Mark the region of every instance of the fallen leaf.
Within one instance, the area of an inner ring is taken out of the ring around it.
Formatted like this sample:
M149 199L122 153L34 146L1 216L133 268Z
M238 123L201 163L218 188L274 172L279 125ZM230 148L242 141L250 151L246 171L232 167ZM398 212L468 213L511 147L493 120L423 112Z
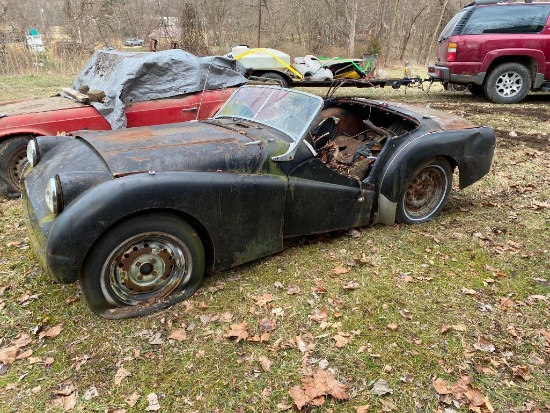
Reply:
M19 348L20 348L24 347L28 345L32 342L32 338L26 333L20 333L12 342L12 344Z
M122 367L120 368L119 368L115 374L114 382L117 386L121 384L122 381L127 377L131 375L131 373Z
M60 384L54 391L55 396L56 395L63 396L67 396L74 393L76 390L75 385L69 382L68 382Z
M344 289L349 291L358 289L360 286L358 282L354 281L350 281L343 286Z
M345 274L349 272L350 272L351 268L337 267L332 270L332 271L333 274L338 275Z
M236 338L238 343L241 340L246 340L248 337L248 332L247 330L248 326L245 320L243 323L239 324L231 324L224 337L229 338Z
M260 296L252 296L258 306L263 307L274 300L274 298L272 294L264 294Z
M375 381L371 387L370 392L375 395L379 395L392 394L393 390L391 389L386 381L382 379L378 379L380 380Z
M479 336L478 339L477 343L474 344L473 347L478 350L484 352L493 352L495 351L495 347L490 340L486 339L485 337Z
M82 398L87 401L91 400L94 398L99 396L99 394L97 388L94 386L92 386L84 392Z
M523 380L523 381L527 381L531 379L531 374L528 367L523 365L517 365L519 366L512 367L512 372L514 376L519 378Z
M140 396L139 395L137 392L135 392L127 398L126 397L125 401L130 407L134 407L138 400Z
M159 411L161 408L160 403L159 403L157 394L153 393L150 393L147 397L148 404L147 411Z
M413 317L411 312L406 309L400 309L399 312L400 315L404 318L408 320L412 320Z
M265 372L268 372L270 370L272 363L266 356L263 355L258 358L259 363L261 364L262 368Z
M161 345L164 343L164 339L162 337L162 333L158 332L157 332L150 337L148 341L150 345Z
M10 365L15 361L18 354L19 350L17 346L11 346L1 349L0 350L0 362L6 365Z
M305 406L311 401L310 397L307 396L304 390L299 386L298 385L291 387L289 390L289 394L290 396L293 400L297 408L300 410Z
M259 322L259 329L262 331L267 332L275 330L277 326L277 321L273 319L270 319L266 317L263 317Z
M39 339L41 339L45 337L51 338L55 338L56 337L60 334L63 329L63 324L61 323L46 330L39 333Z
M336 341L335 347L340 348L341 348L345 346L351 342L352 340L351 334L344 332L340 332L332 338Z
M387 325L387 328L390 330L394 331L398 329L398 324L394 323L391 323Z
M321 406L325 400L325 396L330 395L338 400L347 400L349 397L347 393L348 386L338 381L328 372L321 369L318 369L313 375L303 378L301 386L293 386L289 391L289 393L299 410L306 405Z
M16 360L22 360L28 358L33 354L33 350L31 349L27 349L27 350L23 352L18 354L16 358Z
M76 405L77 399L77 394L76 392L67 396L63 396L57 397L53 399L52 400L50 404L51 406L56 408L60 408L65 412L72 410L73 410Z
M448 383L444 380L440 378L437 378L432 384L436 392L441 395L451 394L452 392Z
M301 290L301 288L297 285L292 285L288 287L287 292L288 295L293 295L300 294Z
M181 342L187 339L187 334L185 328L182 327L175 330L170 334L169 339L171 339Z

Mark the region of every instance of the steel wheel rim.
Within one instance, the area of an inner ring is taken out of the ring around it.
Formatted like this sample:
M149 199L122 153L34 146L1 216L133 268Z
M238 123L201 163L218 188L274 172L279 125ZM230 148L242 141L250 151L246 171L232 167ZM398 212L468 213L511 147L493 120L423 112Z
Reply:
M496 85L496 90L499 95L503 97L510 97L520 92L520 91L523 86L523 79L518 73L514 72L506 72L501 75L497 80Z
M438 209L444 200L449 185L444 169L436 164L423 170L415 177L406 190L403 200L404 207L403 209L407 217L411 220L421 220L428 216Z
M27 161L26 151L18 151L20 152L13 153L9 160L7 164L8 168L8 178L11 182L14 187L19 187L20 180L25 166Z
M106 261L103 267L101 281L101 287L111 303L117 305L136 305L151 300L158 300L166 297L179 287L186 284L189 280L192 272L192 263L190 250L180 240L166 233L147 233L128 239L115 248Z

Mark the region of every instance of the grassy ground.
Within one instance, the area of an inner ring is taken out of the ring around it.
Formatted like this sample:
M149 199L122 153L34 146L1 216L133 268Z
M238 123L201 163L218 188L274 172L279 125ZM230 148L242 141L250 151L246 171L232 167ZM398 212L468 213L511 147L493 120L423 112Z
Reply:
M211 274L191 300L149 317L123 321L106 321L91 314L79 297L78 285L57 286L40 270L29 246L19 202L0 200L0 412L69 411L110 412L155 411L157 400L162 412L266 412L298 410L289 393L304 388L321 397L308 399L303 409L310 412L544 412L550 411L550 277L548 273L550 241L550 162L547 108L550 96L536 93L517 106L494 105L465 93L449 93L434 85L428 94L420 89L359 90L370 97L428 104L497 128L498 141L493 170L482 181L462 191L456 190L438 220L419 226L377 226L352 232L289 241L284 252L223 273ZM53 80L45 79L45 86L35 78L32 89L47 91ZM320 379L319 368L338 382ZM359 91L348 87L336 93L354 94Z

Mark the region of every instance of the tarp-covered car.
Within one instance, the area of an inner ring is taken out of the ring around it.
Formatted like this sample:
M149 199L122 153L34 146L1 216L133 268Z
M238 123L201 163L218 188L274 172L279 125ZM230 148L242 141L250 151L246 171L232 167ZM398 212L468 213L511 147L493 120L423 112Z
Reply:
M27 155L32 166L24 180L24 210L32 244L45 271L62 284L79 280L84 299L94 312L109 319L142 315L173 304L190 296L198 287L206 270L223 270L282 250L284 238L380 223L421 223L432 219L442 210L451 189L454 168L459 168L459 188L473 184L490 171L496 135L490 127L476 127L464 119L432 109L346 97L325 99L299 91L267 86L245 86L240 88L211 120L105 132L79 132L62 138L38 137L30 142Z
M15 197L19 195L19 182L26 159L26 145L33 136L64 134L76 130L103 130L178 122L212 117L234 90L226 89L246 83L247 79L243 76L246 70L241 64L231 59L219 56L198 57L181 50L169 50L157 53L130 53L102 50L95 53L84 67L69 91L58 96L13 102L0 102L0 196Z

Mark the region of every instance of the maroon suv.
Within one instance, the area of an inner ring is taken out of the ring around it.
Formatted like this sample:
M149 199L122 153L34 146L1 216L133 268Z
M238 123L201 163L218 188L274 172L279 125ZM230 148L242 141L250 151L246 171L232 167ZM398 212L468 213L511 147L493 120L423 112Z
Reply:
M533 3L528 0L524 3L506 3L493 0L478 0L459 11L449 22L440 35L438 41L436 63L428 67L428 75L436 80L441 80L446 86L459 85L468 85L468 89L474 94L483 94L494 103L515 103L521 101L530 90L550 90L550 3Z

